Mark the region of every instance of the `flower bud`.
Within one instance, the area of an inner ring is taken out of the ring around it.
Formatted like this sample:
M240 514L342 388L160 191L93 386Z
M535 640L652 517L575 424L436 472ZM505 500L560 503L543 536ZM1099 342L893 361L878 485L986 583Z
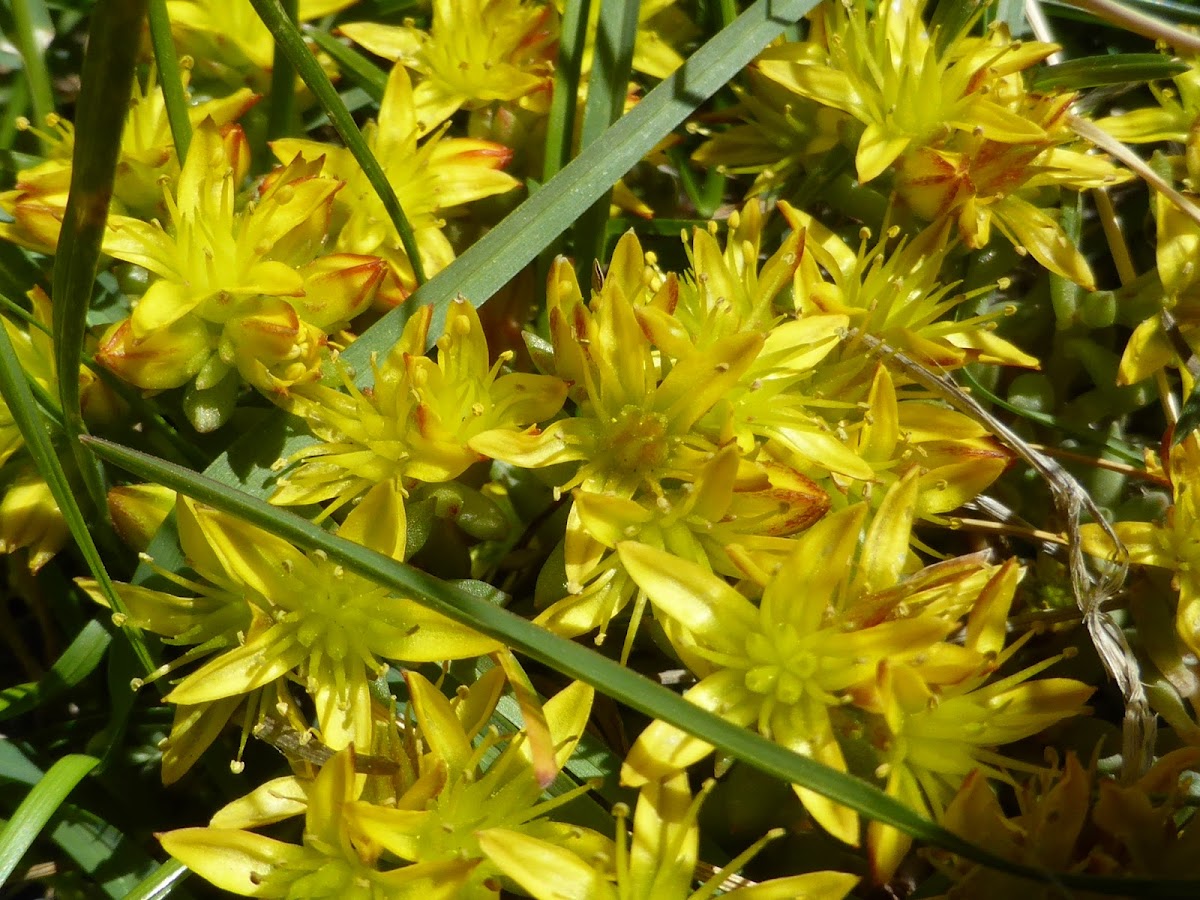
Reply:
M159 484L141 484L115 487L109 490L107 498L109 511L118 535L128 546L138 551L144 551L163 522L175 506L176 492Z
M194 316L186 316L166 326L149 333L138 341L132 335L130 319L126 319L110 328L102 338L95 357L99 362L123 380L145 390L164 390L184 385L195 376L215 348L215 343L206 324Z

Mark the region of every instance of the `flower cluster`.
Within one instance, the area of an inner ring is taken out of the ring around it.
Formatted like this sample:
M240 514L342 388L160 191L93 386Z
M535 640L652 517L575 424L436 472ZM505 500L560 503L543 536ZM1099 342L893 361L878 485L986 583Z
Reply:
M0 371L0 553L25 552L8 583L31 610L6 637L27 677L0 698L0 720L74 690L110 639L97 623L62 655L39 661L23 628L37 622L46 652L61 642L47 622L102 616L131 638L144 671L111 657L107 687L131 680L138 696L45 725L55 747L74 746L87 722L106 720L107 769L149 758L178 795L207 767L201 806L184 800L156 834L164 851L222 891L258 897L699 899L721 896L845 898L852 890L993 897L1019 893L1017 876L932 847L963 839L1047 878L1195 875L1189 770L1200 770L1199 392L1200 106L1196 63L1156 57L1052 65L1079 36L1023 33L990 4L825 1L771 42L715 100L691 98L685 67L667 104L641 106L652 125L691 102L686 123L644 140L646 155L587 216L560 238L553 212L533 216L525 268L492 259L509 283L482 298L477 241L526 198L568 197L595 175L559 165L609 117L633 109L706 39L731 40L719 21L734 5L646 0L636 12L550 0L434 0L427 4L303 0L291 13L314 58L277 70L275 40L247 0L171 0L154 8L153 44L185 55L143 63L107 148L118 153L89 306L66 259L69 195L98 139L57 112L33 124L20 114L54 91L10 89L11 174L0 183L1 334L32 392ZM317 72L334 81L379 171L334 140ZM131 485L87 455L135 458L78 434L82 428L168 461L130 463L164 482ZM59 467L90 522L79 563L52 491ZM360 549L328 553L279 536L294 515ZM229 503L186 468L267 500ZM1141 93L1083 92L1138 77L1163 77ZM42 417L54 443L51 459L19 424ZM66 365L57 350L83 333L83 359ZM1147 167L1119 143L1154 145ZM380 172L401 208L377 195Z

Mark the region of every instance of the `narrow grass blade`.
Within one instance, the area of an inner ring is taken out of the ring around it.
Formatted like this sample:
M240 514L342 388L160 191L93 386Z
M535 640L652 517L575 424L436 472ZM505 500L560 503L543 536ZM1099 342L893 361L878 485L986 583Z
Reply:
M277 42L275 47L271 77L267 129L267 141L285 136L292 132L292 122L295 104L295 71L282 44ZM298 12L298 0L280 0L280 5L287 22L292 28L296 27Z
M26 79L16 79L11 85L8 97L8 101L0 111L0 147L9 148L13 147L17 135L20 129L18 124L22 118L27 115L28 107L31 98L29 85Z
M1162 17L1179 24L1200 25L1200 8L1190 3L1173 0L1125 0L1124 5L1131 9ZM1091 15L1068 0L1044 0L1043 4L1049 14L1056 17L1115 27L1101 18Z
M113 611L122 616L122 626L147 673L154 669L154 664L140 632L126 621L128 611L114 589L94 540L53 446L46 428L6 330L0 326L0 393L24 439L38 471L47 482L57 505L92 574L97 580Z
M366 92L377 104L381 102L386 88L387 74L356 50L346 45L333 36L317 27L305 26L302 32L336 62L340 70L356 85Z
M621 115L624 109L632 67L634 44L637 34L640 3L621 0L603 0L600 10L588 83L588 94L581 136L581 149L585 149L601 137ZM579 219L574 228L574 247L577 271L582 285L588 283L593 265L604 260L607 228L612 191L611 184Z
M0 691L0 722L37 707L56 697L80 682L94 671L102 659L111 641L111 636L97 620L91 620L79 633L46 674L38 681L12 687Z
M414 234L407 218L381 166L372 153L329 79L305 44L299 29L289 18L278 0L249 0L276 42L277 50L282 51L315 96L341 138L353 155L379 197L395 226L419 284L426 280Z
M158 80L163 93L168 121L180 164L185 161L190 144L192 131L188 111L188 103L178 56L172 35L166 0L148 0L149 29L158 75Z
M54 97L43 53L39 45L36 32L37 19L46 20L45 11L39 0L13 0L11 8L16 32L15 41L23 60L25 78L31 99L35 119L39 127L45 127L47 116L55 111ZM40 7L41 16L37 15Z
M438 334L448 304L460 294L479 306L530 262L669 133L757 55L772 40L815 5L815 0L758 0L732 24L700 47L678 71L651 90L640 102L503 221L414 294L411 303L388 314L350 346L342 357L365 373L371 351L385 351L396 339L412 305L433 304L435 313L431 334Z
M548 632L501 607L445 583L417 569L333 535L309 521L205 477L118 444L89 437L85 439L98 455L142 478L158 482L262 528L308 550L319 550L348 568L461 623L504 642L537 661L583 682L640 712L683 729L728 754L786 782L801 784L853 809L868 818L894 826L907 834L989 866L1036 880L1052 878L1065 885L1121 895L1192 897L1200 890L1200 880L1117 879L1048 873L1008 862L929 821L861 779L828 768L694 706L679 695L587 647Z
M4 885L20 860L47 823L81 779L97 765L98 760L94 757L73 753L57 761L22 801L15 814L0 832L0 886Z
M543 182L547 182L557 174L569 159L573 137L582 63L586 41L588 17L592 0L567 0L562 19L558 58L556 63L552 101L547 122Z
M1189 70L1189 66L1181 60L1154 53L1129 53L1078 58L1038 70L1032 80L1031 88L1040 91L1055 89L1074 90L1110 85L1133 84L1170 78Z
M158 869L140 883L131 891L127 894L124 900L159 900L170 895L177 886L190 875L190 870L174 859L170 859L162 864Z
M146 11L146 0L99 0L92 11L77 108L71 182L55 261L53 281L53 331L60 400L68 441L98 520L107 521L103 475L97 463L73 438L85 431L80 404L78 368L86 332L86 325L122 138L122 127L114 127L112 111L127 109L140 42L131 37L140 34Z

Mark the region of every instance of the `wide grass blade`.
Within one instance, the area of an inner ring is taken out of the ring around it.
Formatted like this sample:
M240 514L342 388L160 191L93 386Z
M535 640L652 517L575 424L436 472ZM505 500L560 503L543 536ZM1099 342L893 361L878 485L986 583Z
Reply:
M388 314L350 346L342 357L365 373L371 351L386 351L396 339L412 305L431 304L435 307L431 335L439 334L447 306L459 295L480 306L537 256L540 251L577 221L579 217L667 135L757 55L773 39L815 5L815 0L758 0L732 24L700 47L679 70L651 90L639 103L504 220L414 294L409 304Z
M582 63L586 41L589 12L592 0L567 0L562 20L558 56L555 68L553 93L549 115L547 119L543 181L547 182L555 176L568 161L575 128L575 120Z
M20 860L47 823L81 779L91 771L100 761L94 757L80 754L71 754L57 761L22 801L16 812L0 832L0 886L4 885Z
M87 329L87 314L91 301L121 144L122 127L114 127L114 112L120 124L129 103L140 41L136 40L146 15L147 0L99 0L92 11L87 48L81 76L81 88L76 108L75 137L70 186L54 265L53 286L53 326L56 370L58 374L59 397L69 445L82 476L93 510L101 522L107 520L103 474L96 462L74 438L84 432L77 372Z
M784 781L803 785L855 810L867 818L893 826L910 835L989 866L1041 881L1051 878L1069 886L1122 895L1192 897L1200 888L1200 880L1116 879L1046 873L1004 860L927 820L859 778L833 770L700 709L668 689L586 647L553 634L496 605L443 582L415 568L333 535L314 523L190 471L120 445L90 437L85 439L98 455L144 479L160 483L253 524L309 550L320 550L347 568L474 629L502 641L531 658L566 675L585 682L639 712L682 728L724 752Z

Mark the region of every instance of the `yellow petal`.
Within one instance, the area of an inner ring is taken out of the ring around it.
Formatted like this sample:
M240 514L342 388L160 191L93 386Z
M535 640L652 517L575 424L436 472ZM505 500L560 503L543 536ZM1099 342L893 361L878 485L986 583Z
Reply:
M273 644L273 631L267 630L240 647L221 654L183 680L164 698L168 703L199 704L247 693L285 675L302 661L308 654L308 649L298 643L292 643L280 652Z
M241 896L273 898L287 896L289 882L303 873L302 865L314 855L304 847L285 843L250 832L231 829L207 828L186 828L159 835L160 842L167 852L203 878L220 888Z
M394 621L403 625L370 635L370 645L373 651L389 659L413 662L438 662L454 659L463 659L495 652L503 646L500 642L479 633L409 599L396 598L386 601Z
M264 782L249 793L227 804L215 813L209 823L212 828L255 828L281 821L305 812L308 805L308 794L304 785L294 776L285 776Z
M1071 280L1088 290L1095 290L1094 278L1086 261L1058 223L1032 204L1011 194L992 205L991 210L994 217L1016 246L1023 247L1048 270Z
M860 139L856 155L856 165L859 182L864 185L882 174L906 150L913 138L907 135L889 135L885 125L870 123Z
M477 836L481 849L502 872L539 900L615 900L617 894L602 873L570 851L515 831L497 828L479 832Z
M643 731L627 755L621 771L621 783L631 787L639 787L651 781L674 775L707 756L714 748L705 742L669 724L655 720ZM726 669L708 676L688 690L684 695L686 699L736 725L747 726L757 719L761 698L751 694L744 688L744 673L740 670Z
M294 588L295 582L286 574L290 569L309 568L309 561L290 543L244 521L209 507L185 500L205 541L229 579L238 584L244 585L263 597L271 598Z
M415 670L406 670L405 677L416 718L420 727L422 737L436 756L444 760L451 772L463 772L472 752L471 745L447 698L433 685Z
M405 510L399 486L391 479L373 486L351 512L338 529L337 535L399 561L403 561L407 534Z
M656 609L686 625L691 632L714 648L730 653L740 653L745 634L758 627L759 614L750 602L725 582L699 565L648 545L627 541L617 545L621 560L629 574L650 598Z

